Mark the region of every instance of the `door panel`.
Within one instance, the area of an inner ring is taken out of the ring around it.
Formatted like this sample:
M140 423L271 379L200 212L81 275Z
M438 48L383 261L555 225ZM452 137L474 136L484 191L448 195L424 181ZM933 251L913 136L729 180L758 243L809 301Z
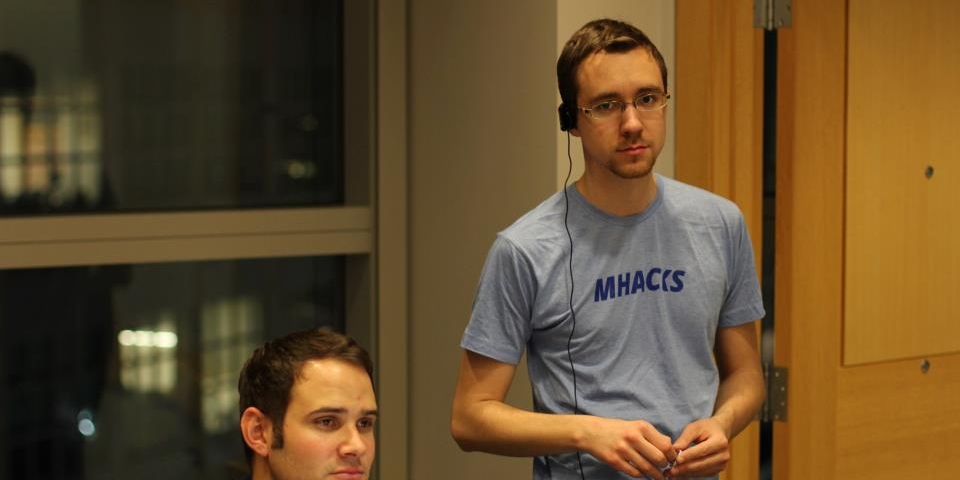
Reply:
M920 360L907 360L874 364L840 369L837 413L837 479L855 479L859 478L899 480L912 478L933 479L956 479L960 462L954 452L960 427L960 354L930 358L927 373L922 372Z
M960 16L960 3L950 0L907 2L895 0L851 0L848 11L847 120L844 363L848 365L960 351L960 294L960 214L956 207L960 201L960 163L957 159L960 143L955 116L960 110L960 31L954 27Z

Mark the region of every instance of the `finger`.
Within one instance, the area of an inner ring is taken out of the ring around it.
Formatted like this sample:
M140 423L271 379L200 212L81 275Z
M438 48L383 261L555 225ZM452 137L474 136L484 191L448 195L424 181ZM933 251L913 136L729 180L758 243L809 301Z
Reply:
M634 452L631 462L638 466L643 472L652 478L658 478L662 475L665 468L673 463L677 455L672 448L668 446L669 450L667 454L661 451L650 443L638 446L638 450Z
M722 463L711 462L705 460L701 460L691 464L678 465L670 469L666 474L669 478L702 477L716 474L723 470Z
M694 424L689 424L681 433L681 434L673 444L673 448L677 450L686 450L690 448L692 443L696 442L702 434L703 430Z
M680 452L682 451L672 446L664 453L668 462L672 464L672 463L676 463Z
M688 455L686 450L679 456L677 465L670 472L670 476L702 476L715 474L723 470L729 460L729 453L722 451L706 453L701 455Z
M620 459L612 462L606 462L613 468L623 473L632 477L642 477L649 476L649 467L644 467L643 465L635 464L631 461Z
M641 436L632 441L633 448L653 463L661 467L666 466L667 462L671 462L675 459L676 451L670 437L661 433L651 425L647 424L645 428L640 429Z
M654 479L660 480L663 478L662 469L664 467L658 467L654 462L643 456L640 452L632 451L628 453L628 458L626 462L633 468L637 470L639 474L634 476L645 476ZM665 462L662 466L666 466ZM653 449L655 452L659 452ZM629 474L629 472L623 472Z
M676 453L669 441L669 437L665 443L661 441L659 446L649 442L644 442L634 445L635 453L653 467L660 471L676 458Z
M663 455L663 459L668 463L673 463L676 461L679 451L670 441L669 437L666 437L664 443L657 445L653 446Z
M617 449L608 454L598 455L597 458L611 467L623 473L632 477L640 477L645 474L641 469L644 461L635 451L628 446L622 449Z
M616 461L612 462L608 462L608 465L621 472L629 476L634 477L640 477L644 475L644 472L628 461L623 461L621 458Z
M688 446L689 447L680 451L683 453L678 453L677 460L677 464L688 464L696 460L706 458L718 452L720 450L714 445L710 445L713 443L709 439L700 443L693 443Z

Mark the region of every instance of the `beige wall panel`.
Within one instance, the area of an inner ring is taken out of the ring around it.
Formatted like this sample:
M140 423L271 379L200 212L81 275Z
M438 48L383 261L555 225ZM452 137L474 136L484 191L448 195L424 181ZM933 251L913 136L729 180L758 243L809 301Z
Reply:
M960 200L960 144L956 116L960 108L960 29L955 28L960 15L960 3L950 0L914 2L854 0L849 6L846 281L845 361L847 365L960 351L960 211L956 210ZM933 177L925 176L927 166L933 167Z
M556 190L555 133L557 129L554 64L556 8L553 0L461 2L442 0L410 0L409 5L409 104L410 326L409 335L410 377L409 418L410 480L474 480L530 478L531 459L461 452L449 433L450 411L461 351L458 343L467 324L482 265L495 234ZM532 408L525 367L521 365L508 401L522 408Z
M377 133L376 137L377 165L376 200L377 204L375 264L377 336L377 379L379 418L377 465L380 480L409 480L409 447L410 433L409 410L409 347L408 218L407 95L407 0L378 0L376 4L378 21L377 44Z

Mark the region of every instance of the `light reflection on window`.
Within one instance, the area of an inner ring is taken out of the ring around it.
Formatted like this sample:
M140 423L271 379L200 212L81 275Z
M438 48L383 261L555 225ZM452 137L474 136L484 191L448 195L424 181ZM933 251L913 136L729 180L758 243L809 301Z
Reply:
M103 172L101 152L101 122L97 97L93 89L78 85L71 94L48 97L19 98L10 96L0 98L0 196L4 204L35 210L68 208L72 210L91 208L101 201Z
M121 385L127 390L140 393L171 393L176 386L177 377L176 320L174 312L161 312L153 330L144 329L120 331L118 335Z
M223 433L236 428L236 376L246 359L262 337L262 305L254 298L241 296L206 302L201 308L201 350L200 380L203 427L207 433ZM177 379L177 344L176 321L174 312L161 312L154 329L122 330L116 335L119 347L121 384L128 391L140 393L170 393L175 390Z
M223 433L235 429L236 425L237 394L236 389L237 375L246 359L258 345L258 341L262 338L262 307L256 298L242 297L227 298L205 303L201 309L201 340L202 344L201 383L202 420L205 431L209 433Z

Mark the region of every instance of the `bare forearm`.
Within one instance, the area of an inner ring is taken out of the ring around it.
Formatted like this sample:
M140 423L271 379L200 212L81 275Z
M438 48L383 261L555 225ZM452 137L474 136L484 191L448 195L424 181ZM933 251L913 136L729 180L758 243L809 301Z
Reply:
M658 478L662 469L677 458L669 437L657 431L654 426L642 420L628 421L585 415L567 415L541 414L517 409L498 401L483 401L461 409L454 408L452 431L455 438L464 451L478 450L507 456L537 456L576 451L588 452L601 461L632 477L645 475L649 478Z
M762 374L759 369L747 369L732 373L721 381L718 393L714 417L723 427L729 439L731 439L741 432L755 417L762 406L765 396L765 384Z
M540 456L575 451L582 449L584 434L591 417L578 415L561 415L536 413L516 408L499 401L489 400L465 406L454 406L454 414L452 420L452 433L459 446L466 451L482 451L495 454L514 456Z

